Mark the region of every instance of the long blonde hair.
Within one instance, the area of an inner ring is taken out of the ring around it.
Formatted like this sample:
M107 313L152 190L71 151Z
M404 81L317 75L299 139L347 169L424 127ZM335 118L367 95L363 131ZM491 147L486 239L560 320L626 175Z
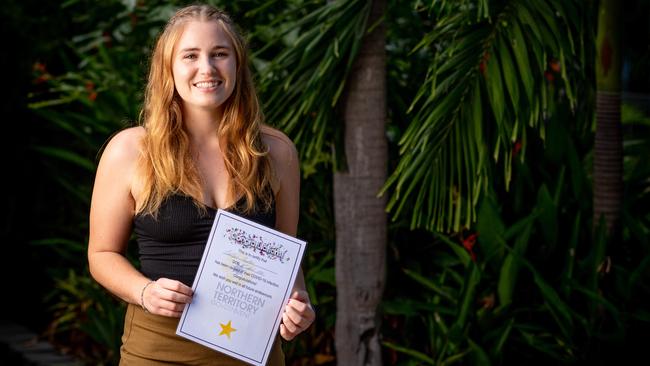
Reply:
M171 194L184 194L192 197L197 205L205 209L202 203L202 182L191 151L189 136L184 126L180 97L175 89L172 70L174 48L182 34L185 23L189 21L213 21L220 25L232 42L236 57L236 82L232 94L222 105L222 118L218 125L217 135L221 143L226 169L230 178L229 198L245 198L246 205L238 208L245 213L267 211L271 206L273 197L270 183L272 174L267 149L262 142L260 130L263 118L248 63L247 44L228 15L217 8L207 5L192 5L181 9L169 20L157 41L152 55L143 108L140 114L140 122L146 130L142 145L142 153L138 173L142 187L136 203L136 212L155 215L162 202Z

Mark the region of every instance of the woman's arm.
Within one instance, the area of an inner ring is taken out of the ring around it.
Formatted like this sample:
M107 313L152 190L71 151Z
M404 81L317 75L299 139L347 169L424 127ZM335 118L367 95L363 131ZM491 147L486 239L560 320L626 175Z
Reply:
M274 189L275 195L276 223L276 229L292 236L296 236L299 214L300 176L298 155L294 145L289 138L282 133L269 127L265 126L262 131L264 140L270 151L271 162L276 180ZM290 340L309 327L315 319L315 314L310 302L306 288L302 270L301 268L296 279L291 297L286 307L280 327L280 334L285 340Z
M185 303L190 301L191 289L180 282L166 279L161 279L153 283L131 265L125 256L128 242L131 233L133 216L135 209L135 201L132 194L132 182L140 152L139 145L144 132L143 128L130 128L119 133L110 140L103 153L96 174L91 203L90 216L90 228L88 250L88 258L90 271L93 277L103 286L126 302L142 305L142 299L148 311L162 315L179 317Z

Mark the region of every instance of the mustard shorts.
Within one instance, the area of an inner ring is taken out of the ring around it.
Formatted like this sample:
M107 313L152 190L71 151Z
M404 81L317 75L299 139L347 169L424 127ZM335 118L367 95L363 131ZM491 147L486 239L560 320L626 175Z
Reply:
M122 339L120 366L161 365L194 365L225 366L244 366L248 364L189 340L175 334L179 320L178 318L165 317L144 312L140 307L129 303L126 314ZM275 341L267 363L268 366L285 366L284 355L281 348L281 342L278 336Z

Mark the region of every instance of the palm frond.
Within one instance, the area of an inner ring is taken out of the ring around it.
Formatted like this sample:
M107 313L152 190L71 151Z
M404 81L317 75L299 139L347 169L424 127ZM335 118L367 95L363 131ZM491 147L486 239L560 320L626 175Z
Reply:
M367 0L342 0L323 3L303 16L296 17L297 9L290 9L278 18L276 23L281 26L283 34L276 34L274 40L284 39L297 29L299 34L292 43L288 44L269 62L256 62L262 67L258 71L261 75L259 88L264 97L264 108L267 121L286 132L292 138L300 152L304 174L309 175L319 163L332 159L330 144L339 125L334 112L344 88L346 79L360 46L362 37L365 33L371 2ZM260 58L261 50L254 57Z
M440 231L458 231L469 226L476 218L475 208L488 183L494 164L502 167L506 188L511 180L513 157L524 159L527 129L537 130L543 140L545 133L545 121L554 113L556 101L563 97L575 109L578 83L585 78L585 71L574 65L581 65L578 58L584 53L576 48L587 47L579 41L588 30L580 28L585 24L578 19L578 4L573 2L530 0L500 2L484 0L477 3L468 2L432 1L428 14L439 14L433 30L424 36L416 48L429 47L435 51L427 76L411 105L412 120L400 141L400 160L381 193L392 191L388 206L395 219L402 215L410 216L410 226Z

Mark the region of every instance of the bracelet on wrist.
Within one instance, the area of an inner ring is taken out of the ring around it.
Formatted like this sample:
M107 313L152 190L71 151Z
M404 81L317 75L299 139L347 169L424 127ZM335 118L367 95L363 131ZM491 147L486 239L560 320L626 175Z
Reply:
M157 281L150 281L146 284L143 287L141 291L140 298L140 304L143 310L147 313L149 313L149 312L144 303L144 293L147 287L153 283Z

